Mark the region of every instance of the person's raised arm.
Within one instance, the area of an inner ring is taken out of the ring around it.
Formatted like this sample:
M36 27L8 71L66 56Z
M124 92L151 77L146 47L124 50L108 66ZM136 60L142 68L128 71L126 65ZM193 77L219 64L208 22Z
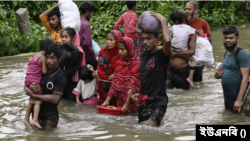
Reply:
M59 6L61 4L57 4L47 10L45 12L40 15L41 16L47 16L48 14L49 13L55 8Z
M181 57L186 58L184 57L189 57L195 54L196 45L196 41L197 35L195 34L193 34L191 38L191 40L190 38L187 45L188 49L187 51L179 52L172 52L171 55L173 57Z
M163 35L164 40L163 51L165 55L169 55L171 52L171 37L169 29L166 23L166 19L162 16L156 13L151 12L152 16L154 16L161 22Z

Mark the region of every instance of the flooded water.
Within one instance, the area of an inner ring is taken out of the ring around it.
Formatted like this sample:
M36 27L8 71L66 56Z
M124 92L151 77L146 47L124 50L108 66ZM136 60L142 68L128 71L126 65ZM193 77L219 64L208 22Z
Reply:
M97 109L75 104L61 99L59 106L60 118L58 128L52 131L41 131L34 129L26 128L22 121L25 115L25 112L29 97L23 91L26 67L29 57L15 57L13 58L1 58L0 61L0 140L23 141L29 140L33 141L54 140L52 141L67 140L98 140L121 141L128 141L174 140L178 141L191 140L195 140L195 124L250 124L250 119L242 115L235 114L224 109L223 93L221 85L221 80L216 80L214 77L215 70L210 68L205 68L203 76L204 80L202 83L195 83L195 89L187 91L177 90L167 90L169 101L167 112L160 127L150 127L142 124L138 124L137 114L126 116L115 116L98 114ZM217 28L212 31L212 43L214 51L215 63L223 61L224 52L222 32L222 28ZM239 27L241 39L238 44L250 52L250 35L248 31L250 30L250 23L245 23L245 27L237 26Z

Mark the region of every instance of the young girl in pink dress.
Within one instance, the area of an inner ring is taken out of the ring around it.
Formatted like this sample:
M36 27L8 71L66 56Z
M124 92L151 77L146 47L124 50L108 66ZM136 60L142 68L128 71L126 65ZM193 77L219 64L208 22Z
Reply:
M28 67L26 72L25 85L27 87L29 87L31 83L40 84L40 82L42 74L46 74L47 73L47 69L45 61L45 51L48 46L54 43L53 40L49 39L42 39L40 42L40 52L38 52L31 57L28 63ZM34 98L30 97L28 106L27 107L25 118L23 119L23 123L29 126L30 126L30 122L29 119L32 107L33 107L34 104L34 111L33 118L31 122L33 125L41 129L42 129L38 121L38 117L40 109L40 104L43 102L37 99L32 99ZM40 88L40 90L37 94L41 95L42 94L42 90Z

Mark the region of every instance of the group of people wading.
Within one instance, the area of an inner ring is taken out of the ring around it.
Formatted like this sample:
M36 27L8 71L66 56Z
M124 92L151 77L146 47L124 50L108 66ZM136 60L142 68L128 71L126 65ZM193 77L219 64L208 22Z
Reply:
M114 29L107 34L107 45L100 50L98 57L95 56L92 44L91 30L89 22L96 8L93 3L85 1L81 4L80 11L81 24L79 33L72 27L62 28L60 20L60 13L57 4L40 15L41 21L51 35L51 39L42 39L40 42L40 51L31 57L28 63L27 74L25 81L25 93L30 96L30 101L23 122L30 127L29 117L32 112L33 117L31 123L40 129L51 130L57 127L59 119L58 105L62 97L80 104L122 107L123 113L127 113L138 112L138 116L139 122L144 122L148 125L155 126L160 126L167 109L168 99L166 89L180 88L186 90L194 87L193 82L201 82L203 72L204 64L197 66L190 64L192 57L195 53L197 35L202 36L205 34L211 43L211 33L207 22L201 19L196 17L198 10L198 5L194 2L187 2L185 11L177 10L173 11L170 17L174 24L171 35L164 17L156 13L151 12L150 14L157 19L161 27L161 31L147 32L139 25L141 31L137 31L137 16L135 12L137 9L137 1L127 1L128 12L124 13L114 25ZM227 27L224 35L231 34L235 34L231 27ZM123 23L125 26L125 33L119 28ZM222 72L217 72L216 78L222 77ZM158 44L161 37L163 40L163 45ZM243 67L249 67L250 60ZM241 91L243 92L245 87L240 87ZM226 48L231 43L225 43ZM175 49L181 46L182 50Z

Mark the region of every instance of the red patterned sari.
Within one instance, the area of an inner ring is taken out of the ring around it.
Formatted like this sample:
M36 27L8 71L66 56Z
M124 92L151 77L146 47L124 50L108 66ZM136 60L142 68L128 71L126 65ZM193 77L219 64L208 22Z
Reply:
M132 90L134 94L135 93L139 93L140 89L139 76L139 61L137 60L137 56L134 43L130 38L126 37L122 37L122 40L124 40L126 44L129 56L128 58L121 58L117 61L117 65L115 69L112 84L109 91L108 96L112 97L113 96L117 97L116 106L118 107L122 107L126 102L128 94L126 93L130 90ZM137 111L136 103L132 102L131 102L129 106L129 112L133 112Z
M109 89L111 85L111 81L108 78L109 76L113 74L116 67L117 66L116 61L117 61L119 57L119 53L117 45L111 50L109 50L107 46L101 49L98 56L98 66L97 68L99 76L101 80L99 83L99 87L98 92L99 96L99 100L104 102L106 100ZM111 31L113 35L115 40L115 44L117 43L117 41L121 39L122 35L123 34L119 31L117 30L113 30ZM111 104L113 103L112 101Z

